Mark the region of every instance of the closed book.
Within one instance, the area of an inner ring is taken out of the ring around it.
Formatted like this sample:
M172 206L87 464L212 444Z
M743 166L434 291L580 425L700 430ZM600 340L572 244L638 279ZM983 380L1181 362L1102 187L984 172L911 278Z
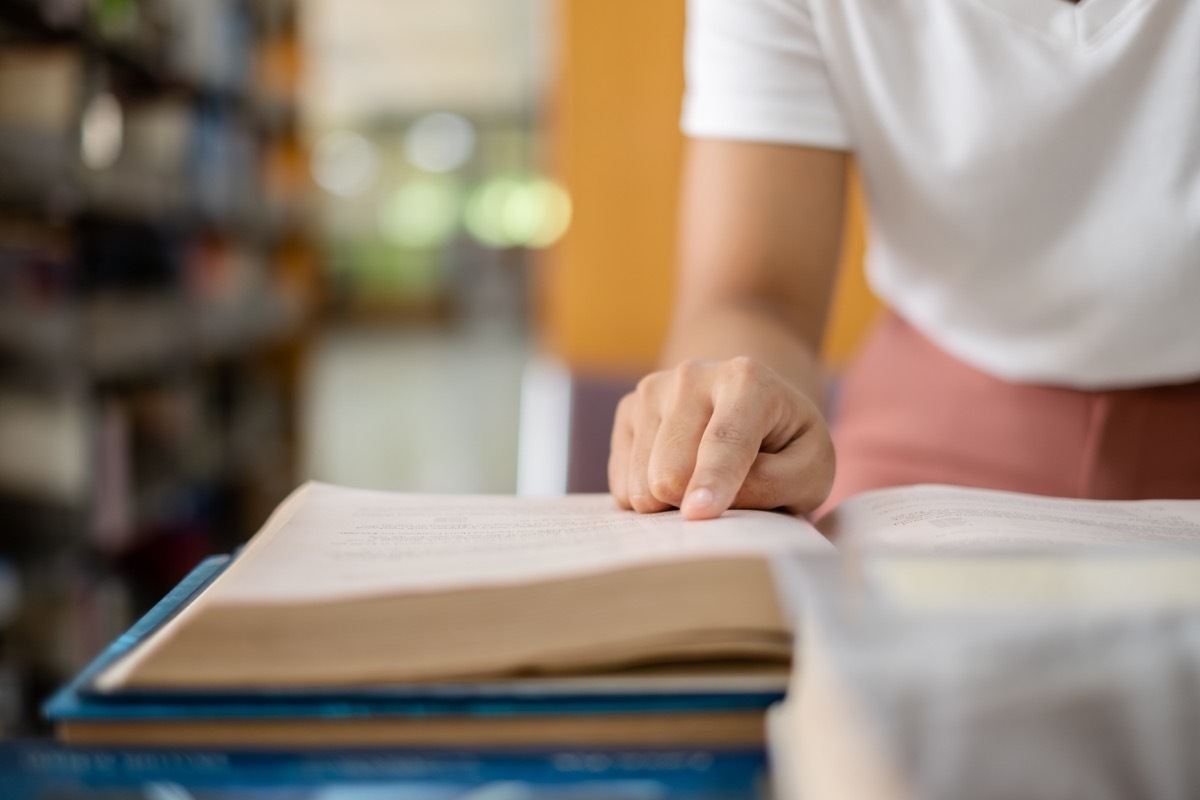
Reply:
M757 750L561 750L482 754L425 750L297 751L263 751L130 749L124 750L69 747L42 742L0 743L0 788L5 800L145 800L149 798L192 798L208 800L371 798L518 798L522 800L673 800L738 800L767 796L763 753Z

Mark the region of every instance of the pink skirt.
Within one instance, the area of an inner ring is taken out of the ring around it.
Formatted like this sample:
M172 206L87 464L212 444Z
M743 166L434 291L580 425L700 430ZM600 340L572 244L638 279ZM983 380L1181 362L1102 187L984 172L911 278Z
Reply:
M972 368L943 352L897 316L889 314L877 327L842 381L833 414L833 436L837 451L837 469L833 491L824 510L856 493L886 486L933 482L1067 497L1121 499L1160 498L1200 498L1200 382L1104 391L1085 391L1047 386L1009 383Z

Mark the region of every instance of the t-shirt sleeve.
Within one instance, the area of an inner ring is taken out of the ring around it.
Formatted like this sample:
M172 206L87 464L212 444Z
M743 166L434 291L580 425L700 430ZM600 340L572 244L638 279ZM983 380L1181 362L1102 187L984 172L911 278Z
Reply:
M839 109L806 0L689 0L686 51L687 90L684 97L682 128L689 136L805 145L837 149L852 149L851 136Z

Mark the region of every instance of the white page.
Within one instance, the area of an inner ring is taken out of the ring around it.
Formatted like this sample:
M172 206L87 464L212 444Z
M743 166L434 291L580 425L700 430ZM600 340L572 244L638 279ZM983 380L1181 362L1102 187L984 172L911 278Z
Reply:
M1077 500L947 486L925 485L876 490L849 499L821 521L821 528L841 547L851 546L945 550L1108 549L1168 550L1200 547L1200 501L1162 500L1126 501Z
M577 495L558 498L521 498L502 496L407 495L336 487L313 483L294 495L206 595L207 602L279 602L353 598L400 592L513 583L586 574L629 566L715 556L764 555L793 551L832 552L831 544L806 521L782 513L733 511L713 521L687 522L676 512L646 515L620 510L609 495Z

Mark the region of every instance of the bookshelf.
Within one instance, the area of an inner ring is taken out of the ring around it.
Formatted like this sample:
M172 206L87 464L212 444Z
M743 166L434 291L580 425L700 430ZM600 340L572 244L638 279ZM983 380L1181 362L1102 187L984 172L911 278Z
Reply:
M0 521L0 725L6 734L36 731L36 704L208 553L227 551L248 536L297 479L297 393L322 285L317 250L309 232L307 156L295 101L303 65L297 0L106 0L102 2L7 0L0 6Z

